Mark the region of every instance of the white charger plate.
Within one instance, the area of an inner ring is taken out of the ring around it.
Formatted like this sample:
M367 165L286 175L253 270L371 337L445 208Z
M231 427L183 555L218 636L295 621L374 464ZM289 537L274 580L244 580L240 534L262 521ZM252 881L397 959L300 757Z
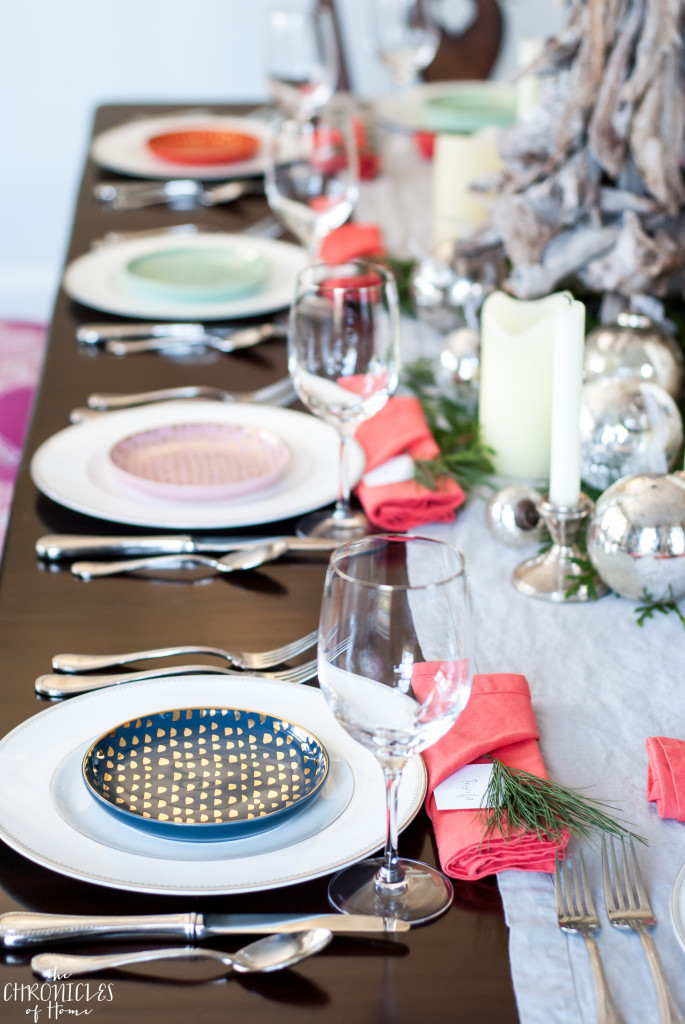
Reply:
M139 238L101 247L77 258L67 266L63 279L64 290L71 299L98 310L124 316L143 318L181 320L194 319L211 320L239 318L264 314L288 307L294 297L296 276L306 262L306 253L301 247L278 240L237 234L201 232L184 238L182 244L174 235ZM268 265L266 279L260 289L251 294L209 301L175 300L132 287L127 267L132 260L181 247L187 251L208 246L264 257Z
M277 407L193 400L163 403L115 412L65 428L41 444L31 460L31 474L35 485L44 495L72 510L113 522L173 529L203 529L239 528L295 517L322 507L337 499L338 490L339 438L335 428L310 415ZM134 486L127 487L111 463L109 453L113 446L133 434L173 423L230 423L267 430L280 437L288 446L292 456L285 475L273 486L237 499L199 502L173 501L146 494ZM352 486L360 479L365 464L362 450L355 442L350 453L350 479Z
M265 122L256 118L207 114L197 111L186 114L136 119L100 133L93 140L91 150L92 159L102 167L121 174L154 179L191 178L205 180L224 180L262 175L265 169L264 148L268 127ZM154 155L146 145L148 139L157 134L204 126L245 133L258 137L261 149L250 160L208 165L186 165L164 161Z
M0 777L12 779L12 786L0 787L0 838L30 860L66 876L112 888L163 894L224 894L271 889L320 877L364 858L383 845L385 819L383 778L374 756L355 741L337 724L319 689L247 676L224 678L197 675L131 683L85 694L51 707L20 724L0 741ZM189 691L196 706L243 706L286 717L317 734L336 764L328 794L329 806L318 800L287 824L250 839L215 843L174 842L147 836L114 820L93 801L89 811L73 788L82 750L116 722L187 703ZM425 794L426 776L422 760L417 756L407 765L399 790L399 823L403 829L419 811Z

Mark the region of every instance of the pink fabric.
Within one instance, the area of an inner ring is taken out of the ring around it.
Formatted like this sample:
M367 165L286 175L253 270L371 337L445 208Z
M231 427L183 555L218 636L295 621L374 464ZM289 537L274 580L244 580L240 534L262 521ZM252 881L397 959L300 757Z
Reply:
M321 243L319 253L321 259L328 264L344 263L352 259L376 257L384 254L385 246L382 233L378 226L374 224L347 223L327 234Z
M566 845L542 839L533 833L525 832L507 838L498 830L485 839L482 814L471 810L437 810L432 793L435 787L458 769L468 764L487 761L489 755L510 766L543 778L548 778L537 742L539 737L527 681L523 676L515 674L474 675L471 694L465 709L451 730L423 754L428 776L426 808L433 825L442 870L450 877L473 880L508 869L549 872L554 870L555 853ZM427 691L433 678L433 664L415 665L411 684L420 700Z
M647 739L646 746L648 757L647 800L656 804L659 817L685 821L685 740L656 736Z
M20 460L33 402L34 393L42 365L46 336L46 328L38 324L14 321L0 321L0 551L3 545L5 531L13 494L16 471Z
M432 490L412 480L372 487L360 481L356 493L370 521L380 528L400 532L428 523L453 521L457 508L463 504L466 495L451 477L440 480L438 490ZM390 399L378 413L360 425L355 436L366 454L366 471L370 471L395 456L406 453L417 459L430 459L438 454L439 449L429 429L418 399L412 396L398 396Z

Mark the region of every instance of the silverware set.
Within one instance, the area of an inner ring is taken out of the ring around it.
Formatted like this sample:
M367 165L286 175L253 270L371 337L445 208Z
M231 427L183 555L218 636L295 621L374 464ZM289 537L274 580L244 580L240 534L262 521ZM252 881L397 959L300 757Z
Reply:
M636 931L642 943L657 993L660 1024L684 1024L671 994L654 941L648 929L657 924L641 874L633 842L619 842L602 838L602 872L606 913L610 922L615 927ZM589 883L582 854L567 854L562 862L557 854L555 873L555 896L558 921L562 930L582 934L588 949L595 988L598 1024L619 1024L623 1020L617 1010L608 987L595 935L601 926Z
M409 931L410 924L397 918L351 914L226 914L204 915L193 912L162 915L107 917L11 912L0 915L0 939L5 947L14 949L59 942L104 940L108 942L122 940L180 939L189 942L237 934L266 936L232 953L191 945L131 952L85 955L62 953L40 953L32 958L31 965L34 972L43 977L76 976L149 962L183 959L213 960L238 973L274 971L287 968L324 949L331 941L334 934L379 936Z
M263 678L297 684L303 683L317 677L317 660L313 659L291 668L276 668L316 645L317 633L313 632L297 640L273 649L259 652L233 651L202 645L186 645L107 655L94 654L64 653L55 655L52 660L53 673L41 675L35 681L35 690L38 695L54 699L67 697L125 683L173 675L216 674L232 676L244 676L246 672ZM120 667L137 662L162 659L193 654L198 654L216 658L229 663L230 667L207 664L174 665L121 673L93 674L97 670Z
M287 324L280 322L272 322L239 329L211 328L199 323L157 323L133 322L129 323L90 323L82 325L77 331L77 340L84 345L102 345L107 352L117 355L124 355L155 351L177 352L209 348L225 353L231 353L255 346L264 340L287 337Z
M158 205L197 205L209 207L232 202L248 194L263 193L263 181L259 178L243 180L233 180L208 187L193 179L172 179L161 182L98 182L93 189L93 197L108 208L116 211L136 210Z

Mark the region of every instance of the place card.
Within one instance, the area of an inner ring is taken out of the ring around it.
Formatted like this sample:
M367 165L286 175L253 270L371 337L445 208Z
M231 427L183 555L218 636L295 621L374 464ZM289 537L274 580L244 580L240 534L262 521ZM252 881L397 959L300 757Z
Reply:
M491 777L494 765L490 763L477 763L463 766L436 786L433 791L433 796L438 810L459 809L476 809L487 805L482 803Z

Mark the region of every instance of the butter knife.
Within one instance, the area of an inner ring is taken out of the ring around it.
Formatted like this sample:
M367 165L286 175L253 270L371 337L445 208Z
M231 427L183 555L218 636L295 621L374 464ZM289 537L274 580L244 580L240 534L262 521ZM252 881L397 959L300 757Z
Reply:
M408 932L411 924L402 920L369 915L341 914L199 914L194 912L162 915L104 916L58 915L24 912L11 912L0 915L0 939L5 947L21 947L98 938L104 940L175 939L192 943L219 936L237 934L261 934L294 932L321 927L336 933L359 933Z
M269 543L276 540L286 541L288 551L299 552L330 552L340 545L341 541L328 538L287 536L270 538L248 537L194 537L190 534L168 535L130 536L64 535L44 535L35 543L36 555L42 559L52 561L89 556L129 555L133 556L146 555L207 553L223 553L245 549L257 543Z

